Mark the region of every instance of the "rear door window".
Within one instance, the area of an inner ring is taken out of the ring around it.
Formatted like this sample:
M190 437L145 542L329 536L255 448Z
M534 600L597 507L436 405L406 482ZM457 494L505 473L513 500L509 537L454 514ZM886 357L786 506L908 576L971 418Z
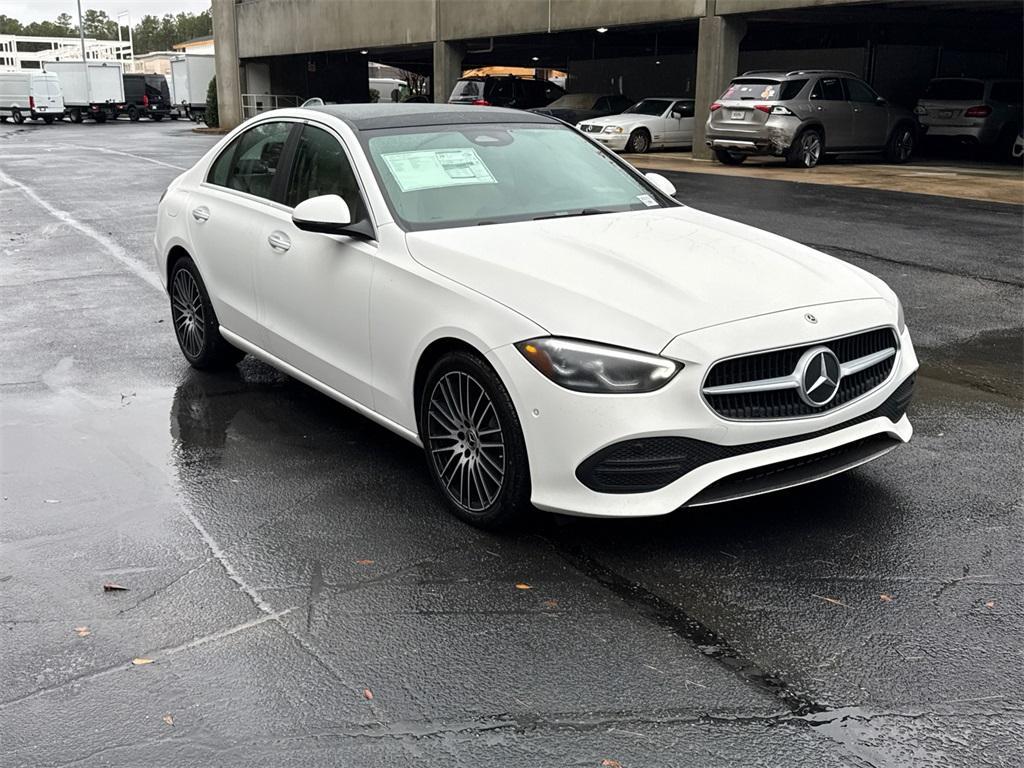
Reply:
M683 100L675 102L673 106L673 110L680 113L683 118L694 117L694 102L690 101L681 101Z
M219 156L212 166L207 178L209 183L248 193L266 199L271 199L273 183L284 148L293 124L285 122L271 122L258 125L244 132Z
M483 82L476 80L461 80L456 83L451 95L450 99L469 98L481 98L483 90Z
M845 96L841 80L838 78L821 78L815 85L811 94L812 99L824 101L845 101Z
M868 86L860 80L852 79L846 79L845 83L849 96L849 100L853 102L870 103L875 103L878 97L876 93Z
M991 89L991 100L1003 103L1012 104L1018 104L1022 103L1022 84L1020 81L1015 82L1011 81L995 82Z
M924 98L943 101L981 101L984 96L984 83L978 80L960 79L938 79L930 82L924 93Z

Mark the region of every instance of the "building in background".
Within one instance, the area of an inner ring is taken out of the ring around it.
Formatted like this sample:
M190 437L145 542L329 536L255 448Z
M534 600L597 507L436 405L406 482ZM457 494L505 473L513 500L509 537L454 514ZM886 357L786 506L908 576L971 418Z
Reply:
M213 34L208 36L197 37L181 43L174 44L172 47L178 53L206 55L211 55L215 54L215 43Z

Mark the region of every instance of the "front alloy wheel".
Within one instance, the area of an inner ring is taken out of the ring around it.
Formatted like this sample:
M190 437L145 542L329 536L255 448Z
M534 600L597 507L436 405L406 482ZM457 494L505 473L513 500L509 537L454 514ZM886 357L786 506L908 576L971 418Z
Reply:
M420 407L420 430L432 476L456 514L471 524L489 528L503 527L517 518L528 505L529 483L525 449L515 409L503 384L487 363L473 354L460 351L447 354L433 366L423 390Z

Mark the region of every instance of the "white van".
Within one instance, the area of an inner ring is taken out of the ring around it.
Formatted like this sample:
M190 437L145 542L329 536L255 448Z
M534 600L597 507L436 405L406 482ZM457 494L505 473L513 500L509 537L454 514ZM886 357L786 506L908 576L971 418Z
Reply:
M6 122L9 116L17 125L23 122L26 118L43 119L48 125L62 117L65 109L60 81L55 73L36 71L24 71L22 72L0 72L0 121Z
M402 94L402 89L408 87L407 82L396 78L369 78L368 82L369 88L377 91L378 95L378 101L382 103L395 102L400 102Z

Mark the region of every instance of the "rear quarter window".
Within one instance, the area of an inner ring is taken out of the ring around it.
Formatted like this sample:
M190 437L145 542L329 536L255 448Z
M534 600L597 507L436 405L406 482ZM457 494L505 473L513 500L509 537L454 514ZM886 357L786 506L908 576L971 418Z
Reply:
M794 99L803 89L808 83L807 79L796 80L788 81L782 84L779 100L786 101Z
M992 85L990 98L994 101L1010 104L1020 104L1024 99L1022 96L1022 82L1005 81L1003 82L997 82Z

